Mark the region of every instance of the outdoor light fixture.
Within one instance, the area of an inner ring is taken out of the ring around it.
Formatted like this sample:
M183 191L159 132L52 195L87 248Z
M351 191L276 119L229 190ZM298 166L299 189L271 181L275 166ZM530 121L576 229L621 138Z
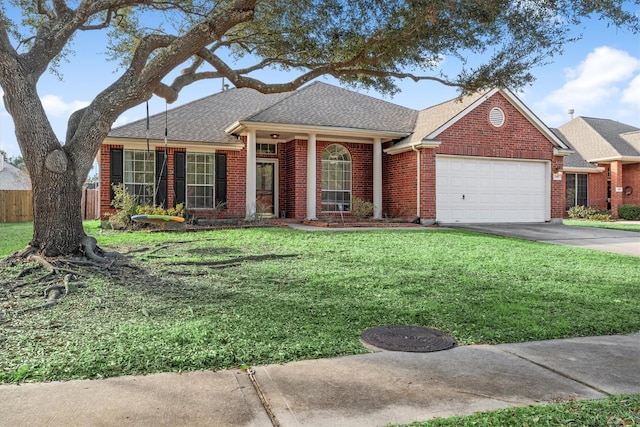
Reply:
M278 140L280 135L276 133L273 133L270 135L272 139L276 140L277 138Z

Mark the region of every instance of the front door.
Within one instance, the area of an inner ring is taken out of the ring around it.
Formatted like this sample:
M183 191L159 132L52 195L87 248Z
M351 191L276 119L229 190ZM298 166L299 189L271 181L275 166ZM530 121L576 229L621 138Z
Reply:
M275 164L271 162L257 162L256 167L256 213L263 216L271 216L275 215L275 179Z

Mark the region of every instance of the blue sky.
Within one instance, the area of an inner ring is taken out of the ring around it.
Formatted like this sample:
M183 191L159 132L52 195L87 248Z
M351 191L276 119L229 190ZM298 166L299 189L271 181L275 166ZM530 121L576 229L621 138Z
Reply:
M640 128L640 36L607 25L603 21L593 20L584 23L576 32L583 32L583 39L567 45L564 54L552 59L552 64L532 70L536 80L532 85L524 88L516 94L548 127L558 127L569 120L568 109L574 109L575 115L613 119ZM74 45L75 55L68 58L68 63L63 62L60 69L64 80L50 74L45 74L39 83L38 90L54 129L60 139L64 139L67 119L72 112L88 104L94 96L113 82L117 75L115 71L117 64L107 61L102 53L106 45L104 36L97 34L79 34ZM391 98L372 92L363 93L415 109L422 109L456 97L456 90L433 82L415 82L407 80L400 83L402 92ZM5 151L12 157L20 155L11 119L0 102L0 149ZM223 85L220 79L197 83L183 90L179 98L170 108L219 91ZM124 113L113 126L118 126L144 117L146 113L145 105L141 105ZM262 73L268 82L282 82L291 77L281 72ZM165 101L155 97L150 102L151 114L165 112ZM445 58L442 65L445 69L452 66ZM329 77L319 79L336 85Z

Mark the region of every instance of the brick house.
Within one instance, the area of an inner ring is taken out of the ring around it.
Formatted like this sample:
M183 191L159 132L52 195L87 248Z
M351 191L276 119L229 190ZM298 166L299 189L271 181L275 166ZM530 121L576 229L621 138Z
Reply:
M630 204L640 205L640 129L632 126L608 119L577 117L553 131L575 152L565 158L563 178L566 186L566 209L576 206L591 206L611 210L612 216L617 217L619 205Z
M533 222L560 221L565 211L565 190L561 175L564 157L571 153L566 143L546 126L509 90L497 89L450 101L419 111L316 81L294 92L265 95L251 89L229 89L192 102L160 114L113 129L105 140L98 155L101 180L101 215L111 212L112 184L124 183L142 203L169 206L182 202L195 217L249 219L257 215L303 219L331 218L338 215L349 216L354 198L373 202L375 218L420 219L422 223L485 222Z

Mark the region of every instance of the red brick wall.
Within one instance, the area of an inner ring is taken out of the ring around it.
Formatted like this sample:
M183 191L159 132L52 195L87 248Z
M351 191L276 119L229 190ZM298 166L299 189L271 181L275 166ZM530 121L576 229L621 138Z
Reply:
M280 167L279 174L280 180L279 187L280 197L279 202L280 210L285 210L288 218L304 218L306 214L306 152L307 148L306 141L302 140L293 140L279 145L279 151Z
M551 160L551 173L562 166L562 157L553 157L553 145L513 106L501 94L497 93L470 112L460 120L440 134L438 138L442 143L439 147L433 150L423 150L423 153L433 151L438 154L541 160ZM434 197L423 198L422 217L429 218L431 212L435 212L435 156L424 160L423 170L428 172L422 174L422 185L427 192L429 188L434 188ZM562 218L564 211L564 190L563 181L554 181L549 177L551 181L551 218ZM505 123L499 128L494 127L489 121L489 111L495 107L501 108L505 115Z
M383 217L411 219L415 218L417 214L416 194L417 190L417 153L413 151L392 155L383 154Z
M194 211L196 217L214 217L225 219L244 218L245 214L245 192L246 150L236 151L220 151L216 153L227 154L227 208L215 213L211 210L201 209ZM110 148L123 148L123 145L101 145L99 157L100 171L100 213L102 219L106 219L108 214L117 212L110 205L110 191L111 187L110 178ZM168 194L167 207L175 207L175 193L173 189L174 181L174 151L187 151L183 148L168 147L167 174Z
M588 174L587 193L587 201L588 205L602 209L607 209L607 184L608 180L607 175L607 169L601 173L592 173Z
M627 195L623 192L623 204L629 204L640 205L640 164L636 163L637 164L628 164L622 166L623 174L623 187L631 186L632 190L632 195Z

